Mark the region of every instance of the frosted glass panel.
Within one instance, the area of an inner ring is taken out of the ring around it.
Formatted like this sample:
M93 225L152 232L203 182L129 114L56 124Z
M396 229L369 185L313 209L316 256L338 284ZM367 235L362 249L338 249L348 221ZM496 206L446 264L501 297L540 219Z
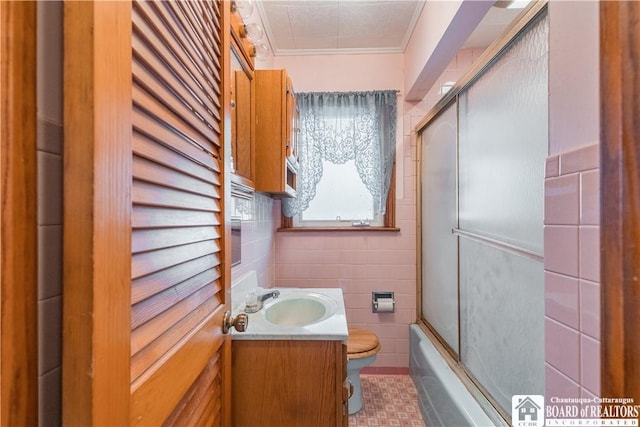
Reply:
M460 96L460 152L459 157L460 177L460 229L501 240L541 254L544 240L542 231L544 166L548 150L548 103L547 74L548 66L547 19L545 15L520 37L512 47Z
M465 366L503 408L509 414L512 394L544 394L544 276L542 263L516 255L466 239L460 238L461 324L461 358Z
M455 106L450 107L429 125L422 135L422 315L457 353L458 351L458 288L457 265L457 239L450 231L457 226L456 214L456 152L457 140L456 111Z

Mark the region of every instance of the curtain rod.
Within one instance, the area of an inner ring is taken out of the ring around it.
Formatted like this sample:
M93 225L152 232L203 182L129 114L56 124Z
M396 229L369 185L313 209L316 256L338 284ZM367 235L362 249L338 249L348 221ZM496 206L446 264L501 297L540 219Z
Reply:
M342 91L313 91L307 92L299 91L301 92L296 91L296 93L343 93L358 92L362 93L369 92L391 92L391 91L401 95L402 94L400 90L382 89L380 89L376 90L372 89L370 90L364 90Z

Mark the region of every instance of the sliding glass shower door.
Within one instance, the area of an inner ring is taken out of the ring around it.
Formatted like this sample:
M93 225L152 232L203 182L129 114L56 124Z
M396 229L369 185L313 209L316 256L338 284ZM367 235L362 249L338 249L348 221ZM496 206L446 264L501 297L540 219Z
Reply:
M459 349L458 322L458 258L457 241L452 233L453 229L457 228L457 172L456 168L457 158L457 118L456 105L452 104L435 119L422 135L422 190L421 194L422 206L422 248L421 252L422 264L422 315L450 347L457 353Z
M422 130L421 187L422 314L425 321L453 351L469 377L503 413L511 413L511 396L518 394L544 394L544 328L543 205L544 166L548 151L548 17L544 14L536 19L505 51L459 92L451 105L445 109Z
M503 409L510 409L512 394L544 394L544 304L543 233L544 166L548 151L547 27L545 18L533 26L489 69L467 90L459 96L459 185L460 275L461 359L472 375L491 395Z

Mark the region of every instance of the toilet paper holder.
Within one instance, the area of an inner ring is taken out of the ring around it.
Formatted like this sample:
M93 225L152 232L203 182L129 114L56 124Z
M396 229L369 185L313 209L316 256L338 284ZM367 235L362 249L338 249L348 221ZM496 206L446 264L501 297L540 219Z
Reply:
M395 312L395 303L394 292L384 291L373 291L372 294L372 313L391 313Z

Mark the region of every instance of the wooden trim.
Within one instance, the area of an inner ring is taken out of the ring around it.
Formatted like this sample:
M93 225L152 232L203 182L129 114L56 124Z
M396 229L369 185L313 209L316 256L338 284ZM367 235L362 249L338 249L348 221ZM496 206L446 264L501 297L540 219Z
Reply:
M396 217L395 213L396 197L396 164L395 159L392 166L391 176L387 198L385 207L384 224L384 228L395 229L396 227ZM402 156L400 160L403 160Z
M400 228L392 227L372 227L346 227L338 228L340 227L332 228L327 227L325 228L299 227L293 227L289 228L283 227L277 229L278 232L401 232Z
M222 105L223 117L222 126L224 143L221 149L223 186L224 190L224 196L222 200L224 220L224 227L222 259L224 299L225 310L231 310L232 257L231 240L231 198L233 179L231 164L231 95L230 91L231 85L231 1L220 1L218 6L222 8L222 29L221 33L222 55ZM226 334L221 349L221 408L222 426L231 427L232 423L232 356L231 352L232 346L231 334ZM252 178L255 178L255 170L251 169ZM251 139L255 139L254 132Z
M63 298L63 425L125 425L129 424L130 370L131 203L131 141L132 137L131 60L131 3L127 2L65 2L64 61L64 114L65 118L64 177L64 244L63 278L65 288Z
M633 398L635 403L640 402L640 336L637 329L640 324L640 282L638 278L640 267L640 173L640 129L638 122L640 105L640 2L600 2L600 68L601 154L601 290L602 294L601 309L601 395L607 397L624 397Z
M0 247L1 317L1 396L0 425L33 426L38 425L37 318L37 202L36 119L37 103L36 80L36 2L2 1L0 5L1 57L1 81L0 174L1 178L0 203L0 224L1 243Z
M291 231L293 228L293 218L291 217L287 217L283 215L281 215L281 227L276 231Z

